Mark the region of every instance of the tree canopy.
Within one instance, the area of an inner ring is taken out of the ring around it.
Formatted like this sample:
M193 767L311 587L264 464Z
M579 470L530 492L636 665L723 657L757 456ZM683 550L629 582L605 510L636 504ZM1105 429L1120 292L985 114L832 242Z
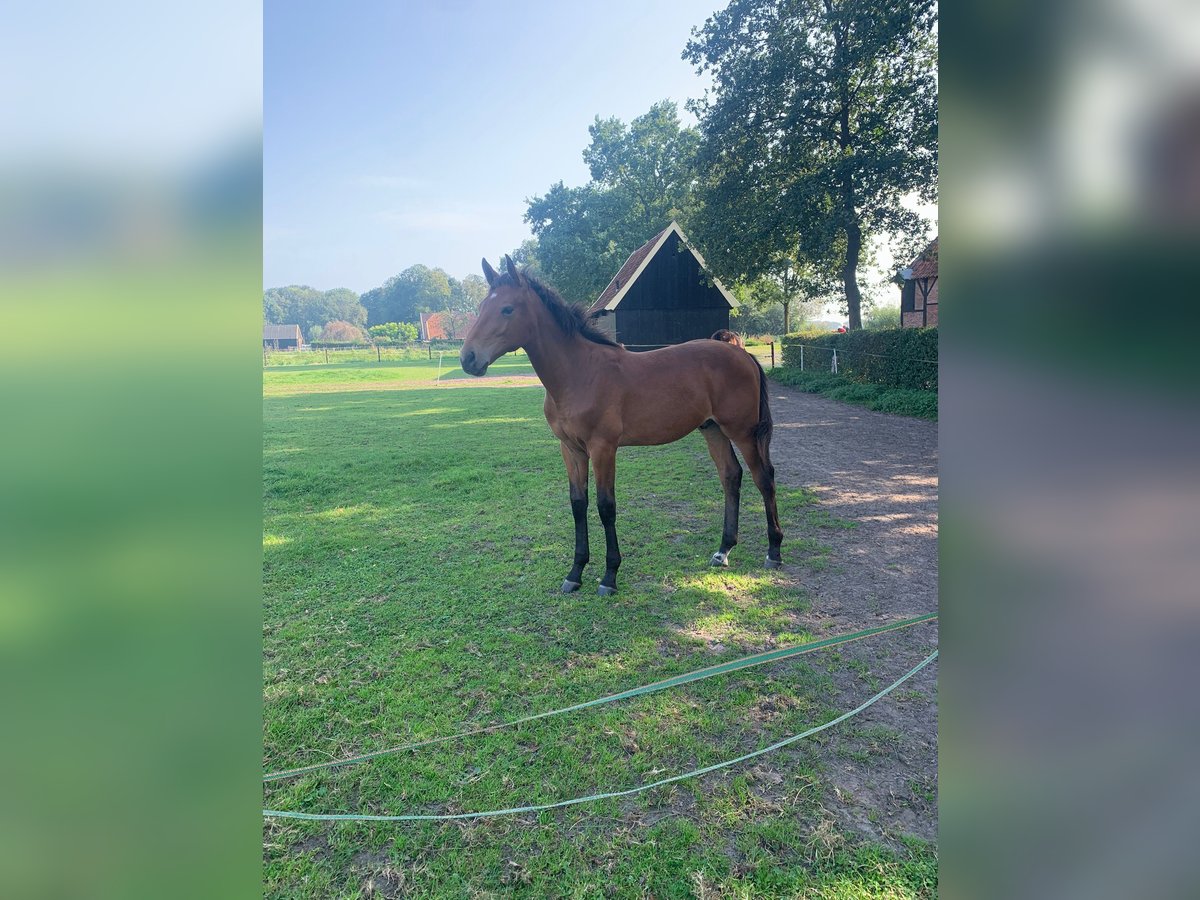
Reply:
M356 293L344 288L322 291L306 286L292 285L264 290L263 309L264 321L273 324L298 324L306 336L311 334L314 327L320 328L329 322L337 320L344 321L354 326L363 326L367 320L367 312Z
M816 290L840 279L852 329L861 326L858 274L866 244L875 234L899 235L906 251L925 237L921 217L901 204L911 192L930 202L937 197L936 5L930 0L734 0L693 33L683 57L714 78L713 92L690 107L700 119L703 137L696 161L704 176L701 192L704 211L694 231L709 260L725 277L748 279L790 271Z
M389 322L371 326L368 330L373 339L377 341L389 341L395 343L416 341L419 335L417 326L411 323L403 323Z
M325 324L320 333L320 340L325 342L338 343L361 343L367 340L366 335L360 327L346 321L334 320Z
M390 278L381 286L363 294L361 300L368 313L367 323L371 325L389 322L417 321L419 314L449 309L452 298L451 278L440 268L431 269L425 265L417 264Z
M475 312L482 301L488 294L488 285L482 276L475 274L469 274L461 280L449 278L451 291L447 311L455 313L470 313Z
M676 104L665 99L627 125L616 118L597 119L589 129L591 140L583 155L592 179L582 187L566 187L560 180L544 195L528 199L525 217L537 239L536 259L541 271L569 301L590 302L600 293L631 252L676 218L685 229L696 204L694 162L700 139L696 129L681 127Z

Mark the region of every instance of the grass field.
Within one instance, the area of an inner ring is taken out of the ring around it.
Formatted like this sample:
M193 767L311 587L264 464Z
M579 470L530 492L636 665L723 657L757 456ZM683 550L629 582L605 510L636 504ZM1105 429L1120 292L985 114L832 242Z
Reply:
M618 525L625 557L616 598L594 595L603 560L603 532L592 522L592 564L577 595L556 593L573 551L572 527L561 457L541 414L542 390L536 387L433 387L436 368L417 362L264 371L264 765L273 771L458 731L599 696L765 648L809 640L795 618L809 601L785 576L759 567L766 548L761 502L747 479L741 540L728 570L709 570L706 559L719 543L722 494L700 437L661 448L625 448L618 457ZM934 848L913 841L898 853L839 835L821 808L826 786L816 751L829 732L747 765L629 798L533 815L459 823L335 824L269 820L263 833L266 897L451 897L513 895L533 897L930 897L937 892ZM758 669L506 731L265 786L267 807L315 812L455 812L540 803L633 785L736 756L832 717L830 668L839 658L817 654L802 661ZM848 524L830 519L800 490L782 490L786 561L816 568L832 564L822 534ZM496 373L528 371L519 357L502 359Z
M426 360L380 362L370 361L282 366L264 370L264 396L271 396L310 393L326 389L335 392L369 389L388 390L426 386L434 387L437 381L455 381L472 378L459 367L457 353L446 352L440 360L436 353L432 361ZM528 359L523 353L505 355L489 368L489 377L534 375Z

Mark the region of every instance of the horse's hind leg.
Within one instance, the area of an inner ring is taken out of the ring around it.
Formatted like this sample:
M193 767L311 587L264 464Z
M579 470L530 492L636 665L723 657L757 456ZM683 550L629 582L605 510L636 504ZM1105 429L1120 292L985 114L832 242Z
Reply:
M768 553L765 564L767 568L778 568L782 565L780 548L783 536L777 511L774 470L770 462L768 449L764 446L760 452L759 441L751 434L736 441L754 481L763 497L767 521Z
M711 557L712 566L728 566L728 553L738 542L738 527L741 483L743 471L735 455L729 438L710 420L700 429L706 441L710 455L715 463L724 490L725 504L723 534L719 550Z
M582 581L582 572L589 560L589 547L587 518L588 510L588 459L586 454L562 444L561 449L570 484L570 499L575 528L575 551L573 565L561 588L563 593L569 593L580 588Z
M599 595L610 595L616 593L616 575L622 560L615 527L616 515L615 492L615 463L616 447L614 446L589 447L596 483L598 513L605 531L606 541L606 570L598 589Z

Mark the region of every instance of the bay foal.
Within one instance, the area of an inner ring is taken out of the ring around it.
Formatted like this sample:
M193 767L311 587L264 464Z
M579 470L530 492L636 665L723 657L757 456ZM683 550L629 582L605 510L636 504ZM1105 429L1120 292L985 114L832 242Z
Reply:
M523 348L546 391L544 415L559 441L568 476L576 539L574 562L561 588L564 593L579 589L589 556L587 515L589 459L595 476L598 513L606 535L606 570L598 590L601 595L614 594L621 559L616 530L615 475L616 451L619 446L660 445L676 441L698 428L703 434L724 486L725 510L722 543L711 559L713 566L727 566L729 552L737 542L742 469L732 447L737 445L764 500L768 541L767 568L780 567L782 535L776 505L773 467L769 455L772 426L765 373L747 351L723 341L704 339L642 353L629 352L594 327L581 308L564 302L552 289L516 267L506 255L502 275L483 259L483 271L490 288L460 352L460 363L466 373L480 377L499 356Z

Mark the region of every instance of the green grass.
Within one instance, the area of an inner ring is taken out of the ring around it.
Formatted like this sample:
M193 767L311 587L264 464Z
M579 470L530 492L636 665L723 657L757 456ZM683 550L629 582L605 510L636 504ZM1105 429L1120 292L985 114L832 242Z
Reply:
M381 345L377 347L345 348L320 348L302 351L269 349L264 351L264 367L311 367L315 365L352 365L365 363L411 361L437 360L440 352L446 354L447 358L456 357L458 350L455 346L437 345L431 346L389 346Z
M265 369L263 374L264 392L267 396L317 392L326 387L338 392L366 389L393 389L425 385L434 386L437 381L455 381L472 379L459 367L457 353L446 352L440 362L436 353L432 361L424 359L379 362L369 361L281 366ZM497 361L488 369L488 377L526 376L535 374L524 353L508 354Z
M844 402L863 406L872 410L929 419L936 421L938 417L938 392L900 388L892 388L874 384L856 382L845 377L825 372L811 371L790 367L773 369L769 377L783 384L811 393L815 393Z
M381 366L264 371L264 751L266 768L276 770L462 730L618 691L770 646L810 639L796 619L810 601L788 576L760 568L766 547L760 500L751 486L744 494L742 540L725 571L706 567L719 539L723 495L700 437L661 448L625 448L618 457L618 525L625 557L615 598L597 598L604 536L592 513L592 564L577 595L556 593L571 560L573 534L561 457L542 415L540 388L430 387L416 362L385 367L396 389L372 390ZM510 894L529 896L927 897L936 894L936 852L920 842L899 853L850 841L831 828L820 803L827 793L815 747L798 745L747 766L629 798L527 816L452 824L331 824L271 820L265 830L266 897L458 896ZM333 812L453 812L546 802L630 786L735 756L832 717L833 682L817 659L740 673L507 731L266 786L265 801L272 808ZM780 489L786 561L808 567L827 564L822 532L832 527L803 490Z

